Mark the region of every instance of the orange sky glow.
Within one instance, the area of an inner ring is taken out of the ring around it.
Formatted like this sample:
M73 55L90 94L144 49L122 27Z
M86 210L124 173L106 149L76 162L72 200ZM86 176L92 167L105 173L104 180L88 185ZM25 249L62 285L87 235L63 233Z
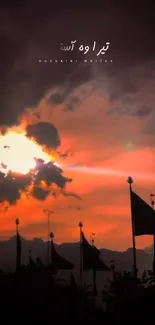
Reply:
M144 129L148 122L147 117L144 121L135 116L117 115L106 114L111 107L107 97L95 89L94 92L73 111L66 113L63 109L63 105L59 105L55 108L44 100L40 104L36 109L40 114L42 120L50 122L56 126L61 138L61 144L60 151L70 150L73 154L62 160L57 153L48 151L25 137L24 132L24 127L10 130L7 135L0 137L0 154L9 169L23 173L27 172L34 167L33 157L41 158L46 161L53 159L62 166L65 176L73 178L72 183L67 184L67 190L78 194L83 200L61 195L56 199L50 196L44 201L38 201L32 198L28 199L24 194L16 205L10 206L4 213L4 208L8 206L7 202L1 205L0 214L1 224L0 233L1 239L6 239L15 233L15 220L18 216L20 220L20 232L22 236L27 238L40 237L47 239L47 214L43 209L49 209L53 211L51 218L51 229L55 234L56 243L79 241L79 231L78 224L81 220L84 225L84 231L89 240L91 232L95 232L95 242L98 247L103 247L115 250L124 250L132 246L129 194L127 180L127 176L131 175L134 179L133 188L137 194L150 204L150 193L155 192L154 182L155 168L155 149L151 144L152 136L145 133ZM137 248L142 248L152 243L152 236L143 236L136 239ZM31 108L25 115L27 120L31 120ZM3 148L5 144L13 148L9 151Z

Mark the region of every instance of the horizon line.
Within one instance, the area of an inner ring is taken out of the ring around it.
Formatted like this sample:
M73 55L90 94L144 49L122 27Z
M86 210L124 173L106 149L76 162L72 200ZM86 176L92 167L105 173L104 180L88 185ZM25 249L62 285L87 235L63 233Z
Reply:
M42 237L34 237L31 239L29 239L20 235L21 239L23 239L27 241L27 242L30 241L36 240L34 239L40 240L44 243L46 244L48 241L43 239ZM104 249L106 250L119 252L123 252L122 253L134 248L130 247L126 248L128 249L120 250L113 249L102 247L100 248L98 249L100 250ZM81 242L79 241L73 241L75 242L69 241L71 242L63 242L59 244L58 245L55 241L54 244L57 244L55 245L60 246L66 244L78 244ZM1 240L2 235L1 237L0 235L0 243L2 242L6 242L16 237L16 234L12 236L7 239L3 239ZM146 246L143 248L138 248L135 250L141 250L145 252L146 252L146 249L153 247L153 244L152 244L148 246ZM50 243L50 240L49 241Z

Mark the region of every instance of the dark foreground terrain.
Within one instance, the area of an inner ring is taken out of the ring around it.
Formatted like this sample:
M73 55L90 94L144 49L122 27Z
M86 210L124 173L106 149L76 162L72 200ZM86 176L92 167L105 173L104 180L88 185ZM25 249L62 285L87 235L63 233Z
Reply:
M42 269L33 270L29 267L24 267L17 275L16 273L8 275L1 274L0 279L0 303L1 309L0 316L1 324L22 324L26 322L30 324L35 323L44 323L49 324L56 323L60 321L67 321L72 324L77 321L87 321L91 320L106 324L126 324L127 321L135 322L148 321L154 317L155 303L155 288L153 285L145 289L143 285L138 285L137 289L134 285L121 284L117 278L111 285L111 294L107 295L106 300L107 310L105 311L98 310L94 303L93 295L84 287L81 291L72 280L69 286L61 286L56 283L55 278L52 274Z

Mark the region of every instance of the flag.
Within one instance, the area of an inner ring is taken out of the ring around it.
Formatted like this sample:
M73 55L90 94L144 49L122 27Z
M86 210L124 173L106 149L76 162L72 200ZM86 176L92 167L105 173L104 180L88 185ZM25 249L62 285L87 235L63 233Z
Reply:
M96 271L100 270L107 271L111 270L100 258L100 250L99 250L94 246L90 245L86 239L83 232L82 233L82 246L83 264L83 270L95 269Z
M135 193L132 190L131 193L131 205L132 215L134 226L134 234L135 236L148 235L153 235L155 231L155 211L143 200Z
M53 241L51 241L51 254L52 268L55 269L59 270L63 269L65 270L69 270L74 268L74 264L64 258L57 253L54 245Z
M21 251L22 253L21 239L18 231L17 229L16 242L16 270L18 271L20 269L21 265Z

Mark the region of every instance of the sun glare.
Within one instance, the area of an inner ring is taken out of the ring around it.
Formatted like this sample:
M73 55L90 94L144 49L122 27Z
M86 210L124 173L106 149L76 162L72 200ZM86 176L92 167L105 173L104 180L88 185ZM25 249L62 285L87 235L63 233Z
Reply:
M42 159L46 162L50 161L51 159L47 153L43 152L42 147L33 141L27 138L24 133L17 133L11 131L4 135L5 136L0 135L0 163L1 171L7 173L9 169L10 170L14 172L23 173L21 174L26 174L32 169L35 167L35 162L34 157Z

